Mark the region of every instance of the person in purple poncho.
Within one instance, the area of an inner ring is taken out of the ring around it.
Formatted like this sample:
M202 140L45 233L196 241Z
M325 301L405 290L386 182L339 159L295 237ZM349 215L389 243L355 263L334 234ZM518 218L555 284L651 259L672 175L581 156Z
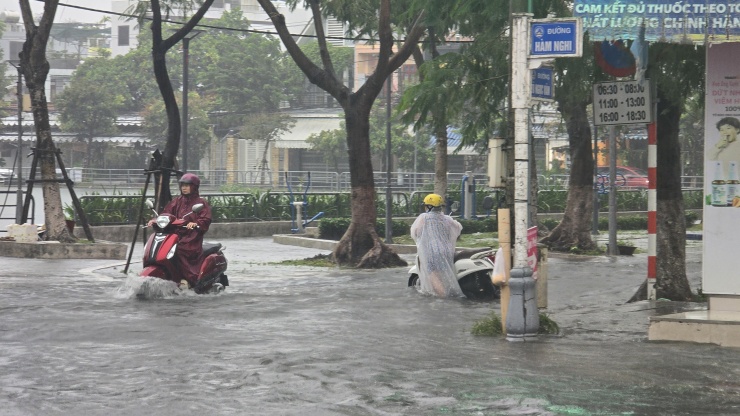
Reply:
M176 230L179 237L176 254L181 272L184 278L179 285L183 288L193 287L198 279L202 258L202 247L204 235L208 230L212 220L210 207L206 200L199 196L199 190L200 180L196 174L186 173L179 180L181 195L175 198L166 205L159 215L170 214L179 219L189 214L187 218L190 222L184 227ZM197 213L191 213L194 204L203 203L203 209ZM156 219L151 219L147 225L151 226Z

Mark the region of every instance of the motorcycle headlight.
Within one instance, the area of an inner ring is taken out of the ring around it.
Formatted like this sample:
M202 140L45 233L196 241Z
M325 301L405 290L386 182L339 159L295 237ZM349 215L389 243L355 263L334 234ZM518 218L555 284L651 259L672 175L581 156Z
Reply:
M171 259L174 255L176 251L177 244L174 244L170 250L167 254L166 257L167 259Z
M162 215L157 217L156 222L157 226L162 229L164 229L170 222L170 217L166 215Z

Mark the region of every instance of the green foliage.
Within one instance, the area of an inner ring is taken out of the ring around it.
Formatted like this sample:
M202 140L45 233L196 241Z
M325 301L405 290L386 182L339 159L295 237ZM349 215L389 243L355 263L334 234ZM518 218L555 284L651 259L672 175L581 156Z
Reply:
M319 235L321 239L338 240L341 238L349 227L351 220L348 218L327 218L321 220L319 224ZM406 222L398 220L392 220L392 231L393 235L401 235L408 234L411 226ZM375 227L376 231L381 237L385 237L385 223L379 220L378 220Z
M457 219L463 227L462 232L464 234L469 234L485 232L494 232L498 231L498 226L497 221L492 217L479 220L473 220Z
M478 336L498 336L503 335L503 331L501 319L495 312L491 312L489 316L479 320L474 323L471 329L471 334Z
M566 207L566 202L568 194L566 190L547 189L549 190L539 190L537 200L539 213L557 213L564 212ZM644 190L624 190L617 192L617 211L621 212L630 211L647 211L647 192ZM684 202L685 209L701 209L703 201L703 194L702 190L683 190ZM609 194L601 194L599 197L599 204L600 212L608 212L609 208Z
M495 312L491 312L489 316L475 322L471 329L471 334L478 336L498 336L503 335L503 332L501 319ZM559 325L546 314L541 312L539 314L539 323L538 334L545 335L556 335L560 332Z
M617 216L617 230L647 230L647 215L632 215L628 216ZM559 220L551 218L544 218L538 220L539 225L551 230L557 226L560 222ZM687 224L691 224L699 218L699 214L692 211L687 211L685 214L685 219ZM608 218L600 214L599 221L599 230L609 230L609 225Z
M346 130L343 128L332 130L324 130L317 134L310 135L306 141L310 146L311 150L315 151L320 153L324 162L333 167L334 171L340 173L340 162L347 159Z
M539 325L538 334L544 334L556 335L560 333L559 325L553 320L546 313L540 312L539 315Z

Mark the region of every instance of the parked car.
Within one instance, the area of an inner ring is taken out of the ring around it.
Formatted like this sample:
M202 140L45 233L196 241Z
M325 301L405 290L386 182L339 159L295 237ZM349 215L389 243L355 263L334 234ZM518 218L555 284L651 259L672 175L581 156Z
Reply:
M626 188L643 189L648 188L648 175L645 170L638 168L626 166L616 166L616 183L618 187ZM609 174L609 166L601 166L597 168L597 173L598 177L603 177L603 179L597 179L597 183L601 180L605 186L608 186Z

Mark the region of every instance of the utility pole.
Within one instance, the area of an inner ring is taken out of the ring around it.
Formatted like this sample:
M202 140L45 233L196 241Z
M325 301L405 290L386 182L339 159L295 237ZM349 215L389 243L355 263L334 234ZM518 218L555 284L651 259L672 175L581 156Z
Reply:
M23 201L22 178L22 137L23 133L22 118L23 101L22 84L22 70L20 62L8 61L10 65L16 68L17 72L17 84L16 88L17 98L17 121L18 139L16 156L17 158L17 175L16 179L17 183L16 202L16 224L23 224Z

